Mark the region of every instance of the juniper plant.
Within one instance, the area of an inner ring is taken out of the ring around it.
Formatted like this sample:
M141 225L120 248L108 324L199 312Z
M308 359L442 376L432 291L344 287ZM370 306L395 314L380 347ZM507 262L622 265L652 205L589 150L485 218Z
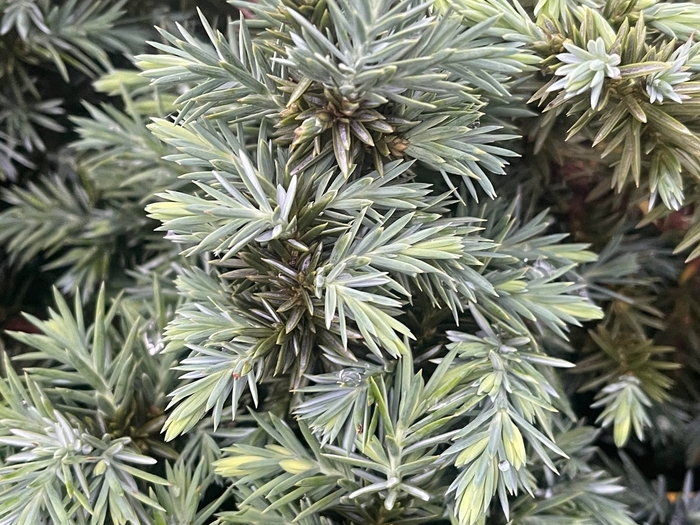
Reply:
M613 525L692 522L697 504L690 475L675 507L667 499L663 477L652 487L626 454L605 456L596 445L638 452L683 445L693 466L699 440L685 437L697 426L697 256L698 94L698 5L635 0L522 2L514 0L234 0L241 17L220 27L201 14L198 27L161 28L152 53L134 57L140 72L113 71L94 85L121 98L124 107L86 105L89 115L72 119L79 137L70 154L81 177L65 175L5 191L10 207L0 215L0 237L18 264L42 254L65 271L47 321L29 315L34 333L15 332L0 384L0 522L103 524L243 523L321 525L438 523L466 525L571 523ZM72 310L61 294L75 297Z

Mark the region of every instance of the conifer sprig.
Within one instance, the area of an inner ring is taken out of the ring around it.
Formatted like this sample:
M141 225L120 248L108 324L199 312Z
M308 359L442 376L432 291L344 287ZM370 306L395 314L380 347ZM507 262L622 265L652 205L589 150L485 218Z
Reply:
M152 510L165 511L145 487L169 484L150 470L158 456L174 458L178 453L159 439L158 433L163 423L164 394L172 380L171 362L148 350L145 342L148 337L143 321L115 303L107 310L104 287L98 296L93 325L86 326L82 307L78 298L73 313L59 293L55 294L57 311L52 311L48 322L29 317L40 333L14 333L14 337L34 350L21 355L22 359L54 365L26 367L24 383L15 373L10 362L5 360L5 375L0 388L5 404L0 407L2 434L0 442L9 447L3 468L1 517L11 523L40 523L48 519L56 523L120 523L149 522Z
M257 33L242 19L226 38L205 27L211 43L201 43L181 30L184 41L165 34L171 46L155 46L176 56L146 55L138 62L155 84L185 80L191 88L178 102L183 111L173 119L154 122L152 132L180 152L168 158L194 171L186 176L198 187L194 192L169 191L147 209L188 256L207 254L210 269L187 271L180 279L180 291L187 299L168 328L170 352L187 346L191 354L179 364L184 382L173 394L174 409L166 424L168 440L191 430L210 410L216 427L230 405L231 414L265 404L267 385L287 384L304 441L278 415L254 416L275 445L234 445L216 467L245 495L238 512L224 515L229 522L250 519L262 512L284 522L287 511L301 520L338 511L348 519L432 520L443 516L443 505L431 506L437 485L450 494L461 524L482 521L496 492L507 515L508 498L520 490L535 491L525 453L525 441L552 470L551 454L564 454L552 441L551 396L558 396L538 367L570 365L542 353L531 323L565 340L567 324L599 317L600 313L579 291L574 263L594 260L583 244L562 245L563 235L546 235L546 213L521 223L514 208L495 202L479 207L464 204L467 194L493 193L477 165L490 163L488 153L506 154L479 139L508 141L510 135L489 135L496 127L471 128L474 117L453 117L486 105L478 96L503 97L505 76L526 70L531 60L512 45L495 46L487 33L495 18L468 30L456 16L437 16L425 5L328 3L327 19L338 31L324 33L292 5L251 4L269 30ZM485 340L442 354L437 371L412 365L417 337L402 320L422 298L461 325L479 327ZM402 151L382 152L384 138L371 122L397 123L389 132L405 142ZM493 68L498 90L474 79L473 67L487 68L498 61L514 68ZM473 171L460 182L450 179L452 157ZM267 80L270 74L292 79L288 89ZM489 441L488 453L479 461L473 447ZM444 475L454 465L462 472L453 484ZM464 46L443 50L446 36ZM288 140L277 131L282 118L290 132ZM428 68L446 71L441 79L425 73ZM478 142L477 153L458 140ZM449 190L441 194L430 174ZM419 511L414 500L431 502ZM385 25L401 28L385 34Z

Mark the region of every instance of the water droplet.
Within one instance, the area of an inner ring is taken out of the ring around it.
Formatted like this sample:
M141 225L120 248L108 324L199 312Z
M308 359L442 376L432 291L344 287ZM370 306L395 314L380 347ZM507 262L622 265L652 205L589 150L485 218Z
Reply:
M355 387L359 386L362 381L363 377L361 373L355 370L349 369L345 369L340 371L338 378L338 382L344 385Z
M509 470L510 468L510 463L506 460L502 460L504 461L499 462L498 467L502 472L505 472Z
M547 277L553 274L556 269L553 265L544 258L540 257L534 263L531 268L531 272L538 278Z
M153 329L153 327L149 327L149 330L143 334L143 341L146 348L150 355L157 355L163 350L165 346L164 342L160 333Z

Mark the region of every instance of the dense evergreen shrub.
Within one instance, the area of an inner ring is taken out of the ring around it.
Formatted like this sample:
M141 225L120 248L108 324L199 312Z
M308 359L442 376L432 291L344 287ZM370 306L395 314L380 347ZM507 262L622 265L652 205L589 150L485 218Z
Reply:
M187 6L127 5L96 1L0 0L3 59L0 116L0 167L7 178L0 232L7 254L7 303L18 309L19 276L43 272L56 286L48 314L39 309L7 327L0 393L0 524L180 524L231 523L323 525L423 523L545 525L683 524L700 522L692 470L700 452L697 378L700 371L700 207L700 81L700 5L646 0L276 0L209 2L195 22L187 18ZM31 78L99 78L76 93L88 101L61 122L61 108ZM121 8L158 20L158 33L148 37L123 22ZM150 37L151 55L137 50ZM53 131L50 144L38 127Z

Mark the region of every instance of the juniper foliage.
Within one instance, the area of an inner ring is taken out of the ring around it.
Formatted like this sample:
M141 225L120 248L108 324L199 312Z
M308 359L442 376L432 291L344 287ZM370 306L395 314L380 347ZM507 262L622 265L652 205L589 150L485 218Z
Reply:
M668 500L664 477L652 485L622 450L650 455L662 448L685 449L691 467L698 459L698 391L698 264L700 227L695 206L700 149L697 120L700 6L647 0L541 0L534 5L516 0L234 0L241 17L219 26L201 13L198 26L160 28L151 53L133 58L141 72L113 71L94 83L96 89L121 100L121 106L86 104L88 115L71 118L79 137L69 152L80 177L58 175L4 191L9 207L0 214L0 238L17 266L43 256L63 271L48 319L27 316L35 333L13 332L0 386L0 522L102 524L249 523L318 525L435 523L543 525L565 521L578 524L695 523L698 506L690 473L675 505Z

